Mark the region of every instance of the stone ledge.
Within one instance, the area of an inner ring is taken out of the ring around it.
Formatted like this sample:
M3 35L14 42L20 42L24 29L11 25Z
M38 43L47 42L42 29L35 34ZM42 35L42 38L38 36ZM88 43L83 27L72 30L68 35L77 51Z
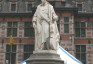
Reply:
M41 52L37 53L37 50L34 54L33 53L27 61L27 64L64 64L64 62L65 61L61 60L60 55L55 52L56 53L52 52L54 50L51 51L47 50L49 51L43 50L45 51L39 51Z
M50 53L57 54L57 51L55 50L40 50L36 51L33 51L33 54L38 53Z

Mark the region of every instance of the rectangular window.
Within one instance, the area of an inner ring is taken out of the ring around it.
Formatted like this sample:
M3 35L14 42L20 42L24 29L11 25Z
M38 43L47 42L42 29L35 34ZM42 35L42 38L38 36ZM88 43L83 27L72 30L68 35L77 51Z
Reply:
M28 5L27 9L28 11L32 11L32 4L28 4L27 7Z
M63 7L67 4L64 2L65 1L61 2L62 7Z
M16 4L11 4L11 11L16 11Z
M16 64L16 45L11 45L13 46L7 45L6 46L6 64Z
M78 37L86 37L86 26L85 22L75 22L75 36Z
M27 0L22 0L22 2L25 2Z
M25 22L24 25L24 37L34 37L34 29L32 23L33 22Z
M69 17L64 17L64 33L69 33Z
M76 58L83 62L85 64L86 64L86 46L84 45L78 45L74 46L76 47Z
M1 34L2 30L1 32L2 26L2 22L0 22L0 37L2 33Z
M93 21L91 24L92 36L93 38Z
M7 37L10 37L11 34L13 37L17 37L17 33L18 23L16 22L8 22L7 25Z
M9 2L11 0L6 0L6 2Z
M64 7L65 6L65 2L61 1L56 1L55 3L55 7Z
M82 4L77 4L78 10L78 11L82 11Z
M24 60L30 57L30 56L33 52L34 48L34 45L29 44L25 44L27 45L24 45Z

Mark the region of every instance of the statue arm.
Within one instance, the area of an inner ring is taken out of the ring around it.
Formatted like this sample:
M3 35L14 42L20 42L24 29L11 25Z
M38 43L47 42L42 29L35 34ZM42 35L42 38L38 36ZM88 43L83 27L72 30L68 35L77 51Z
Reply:
M52 11L53 21L58 21L58 17L55 12L53 7L52 6Z
M33 26L35 29L37 18L36 11L35 13L32 20Z

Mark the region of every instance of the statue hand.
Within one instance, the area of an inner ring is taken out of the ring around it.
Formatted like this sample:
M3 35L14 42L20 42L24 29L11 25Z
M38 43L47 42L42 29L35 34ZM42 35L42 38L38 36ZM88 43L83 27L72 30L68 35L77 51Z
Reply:
M47 20L47 23L50 24L50 20Z
M36 24L34 22L33 25L34 29L36 26Z

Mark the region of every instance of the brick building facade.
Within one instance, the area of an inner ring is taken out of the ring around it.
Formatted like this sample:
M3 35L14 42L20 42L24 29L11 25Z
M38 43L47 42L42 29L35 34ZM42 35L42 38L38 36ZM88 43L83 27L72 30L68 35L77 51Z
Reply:
M39 4L39 0L5 0L0 0L0 64L17 64L29 57L33 52L34 48L34 29L32 27L32 23L31 21L36 8L35 9L35 4L36 6L38 2ZM60 34L60 45L70 53L85 64L93 64L93 4L92 0L48 0L54 7L55 11L59 18L58 21L57 21ZM10 38L10 34L12 34L15 41L15 44L11 47L9 46Z

